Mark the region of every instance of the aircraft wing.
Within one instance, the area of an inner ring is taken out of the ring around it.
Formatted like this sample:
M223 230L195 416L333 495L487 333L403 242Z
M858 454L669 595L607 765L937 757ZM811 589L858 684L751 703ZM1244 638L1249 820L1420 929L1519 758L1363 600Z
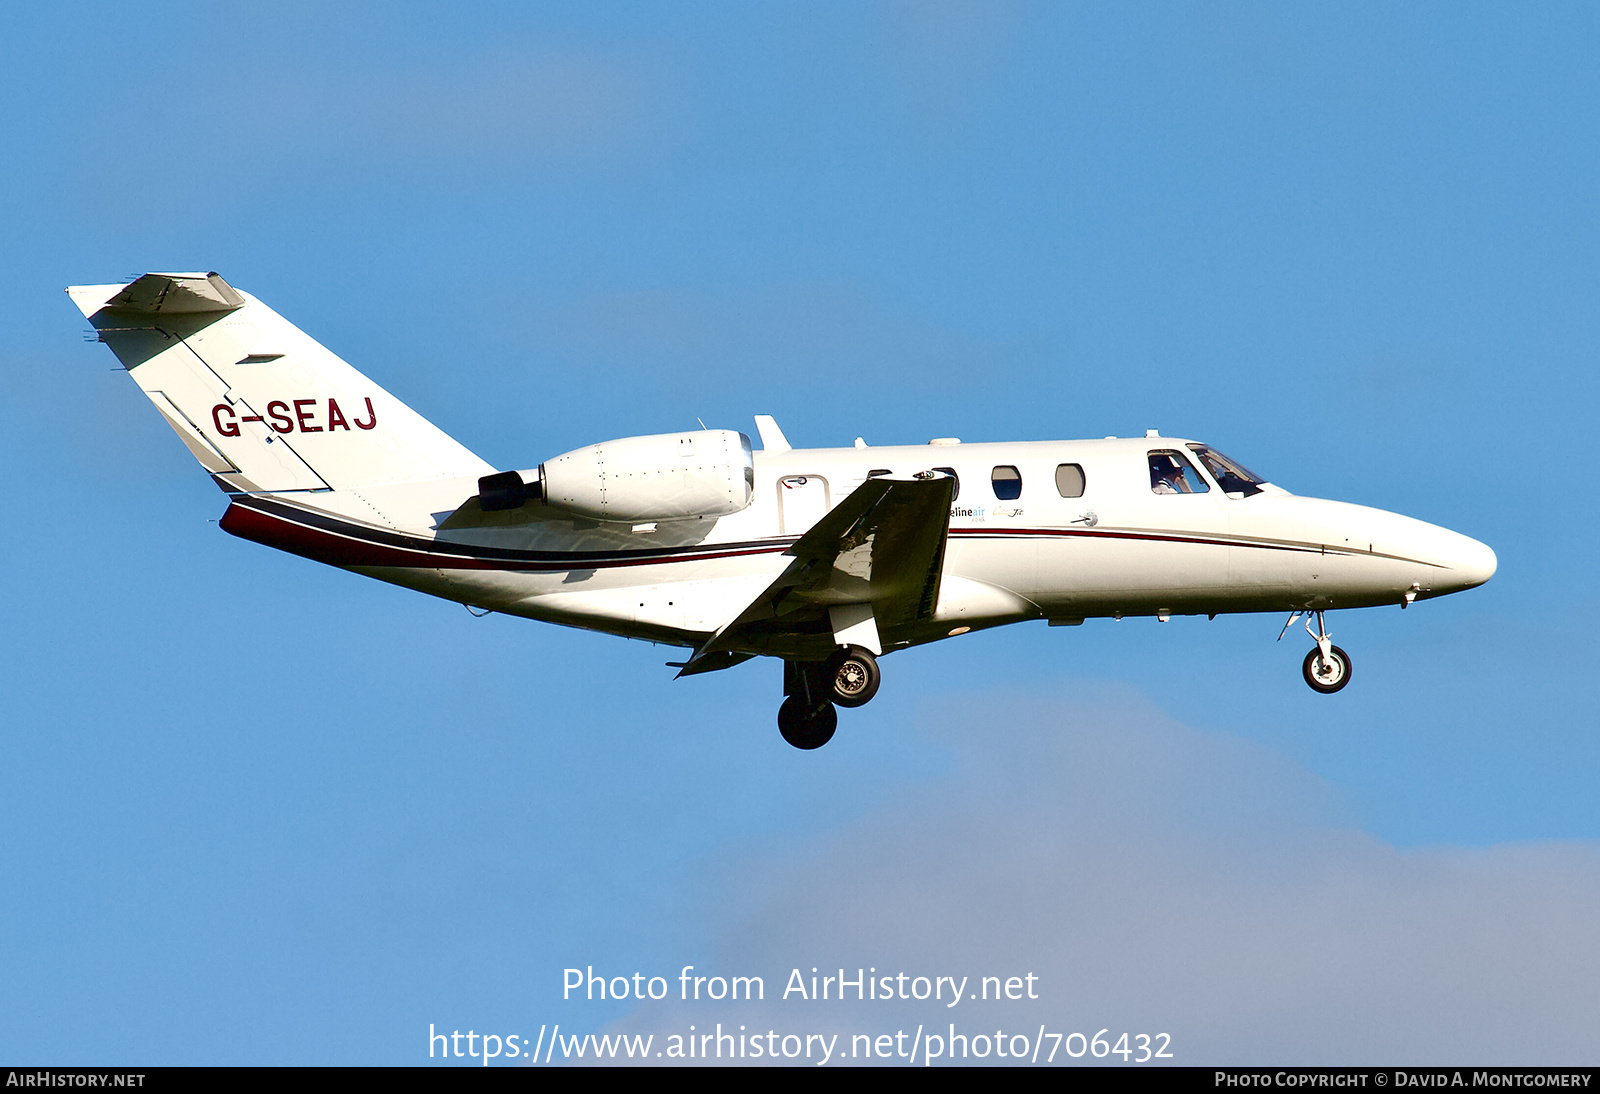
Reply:
M809 647L831 648L842 608L853 618L872 620L879 634L932 615L937 602L954 484L953 478L943 474L924 479L872 478L860 486L800 538L786 553L794 558L784 572L744 610L709 639L680 670L680 677L732 666L757 653L799 652Z

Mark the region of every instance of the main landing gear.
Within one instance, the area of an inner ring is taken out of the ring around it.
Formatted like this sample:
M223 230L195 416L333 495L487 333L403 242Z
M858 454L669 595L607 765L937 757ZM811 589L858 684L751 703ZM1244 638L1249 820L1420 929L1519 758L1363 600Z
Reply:
M831 702L811 703L804 696L792 695L785 699L778 712L778 726L783 737L790 745L803 750L813 750L827 743L837 730L838 713Z
M785 661L784 692L787 697L779 709L778 724L783 738L794 747L806 750L819 748L831 739L837 727L837 706L858 707L866 704L877 693L881 677L875 656L862 646L848 646L840 649L825 662Z
M1316 643L1316 647L1309 652L1303 662L1303 674L1308 686L1321 693L1330 694L1339 691L1348 684L1353 671L1351 659L1345 651L1331 643L1331 637L1325 627L1322 611L1304 612L1306 630ZM1280 634L1279 639L1302 613L1298 611L1292 613ZM1311 619L1314 614L1317 624L1317 631L1311 631Z

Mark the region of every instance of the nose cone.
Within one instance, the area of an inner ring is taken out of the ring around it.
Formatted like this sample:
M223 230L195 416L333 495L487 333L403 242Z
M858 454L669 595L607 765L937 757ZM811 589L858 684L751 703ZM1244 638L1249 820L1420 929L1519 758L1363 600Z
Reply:
M1378 598L1391 595L1398 599L1410 591L1423 598L1454 593L1486 583L1498 569L1495 552L1484 543L1448 529L1395 513L1334 502L1296 499L1305 513L1307 540L1335 547L1355 558L1367 553L1372 559L1371 583L1362 588Z
M1393 529L1395 553L1421 564L1415 576L1424 595L1442 595L1467 589L1486 583L1497 570L1497 559L1493 550L1481 542L1456 532L1409 518L1401 518Z
M1497 558L1494 551L1486 545L1472 538L1455 533L1449 533L1450 538L1440 556L1433 561L1447 569L1447 580L1452 591L1475 587L1488 581L1497 571Z

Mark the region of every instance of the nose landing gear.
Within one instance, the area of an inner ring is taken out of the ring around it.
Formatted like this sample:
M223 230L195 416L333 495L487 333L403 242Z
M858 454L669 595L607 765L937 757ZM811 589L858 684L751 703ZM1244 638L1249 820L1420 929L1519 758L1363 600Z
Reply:
M1350 658L1341 648L1329 644L1327 655L1319 648L1315 648L1308 653L1303 663L1303 674L1309 686L1318 692L1329 694L1339 691L1349 682L1352 670Z
M1303 674L1308 686L1321 693L1330 694L1339 691L1348 684L1353 670L1352 661L1345 651L1331 643L1331 636L1326 630L1322 611L1305 613L1305 628L1317 645L1307 655L1303 663ZM1296 610L1289 618L1280 634L1279 639L1302 613ZM1311 619L1314 614L1318 628L1314 633L1311 628Z
M819 748L831 739L837 727L837 706L858 707L866 704L878 692L881 676L875 656L864 647L851 646L840 649L825 662L785 661L784 692L787 697L779 708L778 725L783 738L794 747L806 750Z

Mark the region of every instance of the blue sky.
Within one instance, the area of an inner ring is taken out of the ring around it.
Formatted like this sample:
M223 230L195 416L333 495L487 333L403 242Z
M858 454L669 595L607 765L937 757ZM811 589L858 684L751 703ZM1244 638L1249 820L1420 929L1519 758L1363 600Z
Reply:
M1183 1061L1591 1061L1600 884L1589 449L1594 439L1600 14L1585 5L943 4L221 6L13 8L0 17L1 223L0 443L16 527L5 542L0 677L11 700L0 765L0 1058L27 1063L413 1063L425 1058L427 1024L529 1034L541 1024L660 1030L700 1013L559 1001L561 969L588 964L624 972L867 963L943 970L1036 967L1051 994L1015 1020L1169 1030ZM495 464L521 467L598 439L776 417L797 446L1127 435L1150 427L1211 442L1292 491L1389 508L1465 532L1495 547L1501 570L1485 588L1433 603L1331 617L1356 677L1339 696L1317 697L1298 678L1305 637L1276 644L1277 617L1017 626L888 659L882 693L816 755L791 751L775 733L776 664L672 682L673 651L463 610L221 535L221 498L60 292L164 269L214 269L270 305Z

